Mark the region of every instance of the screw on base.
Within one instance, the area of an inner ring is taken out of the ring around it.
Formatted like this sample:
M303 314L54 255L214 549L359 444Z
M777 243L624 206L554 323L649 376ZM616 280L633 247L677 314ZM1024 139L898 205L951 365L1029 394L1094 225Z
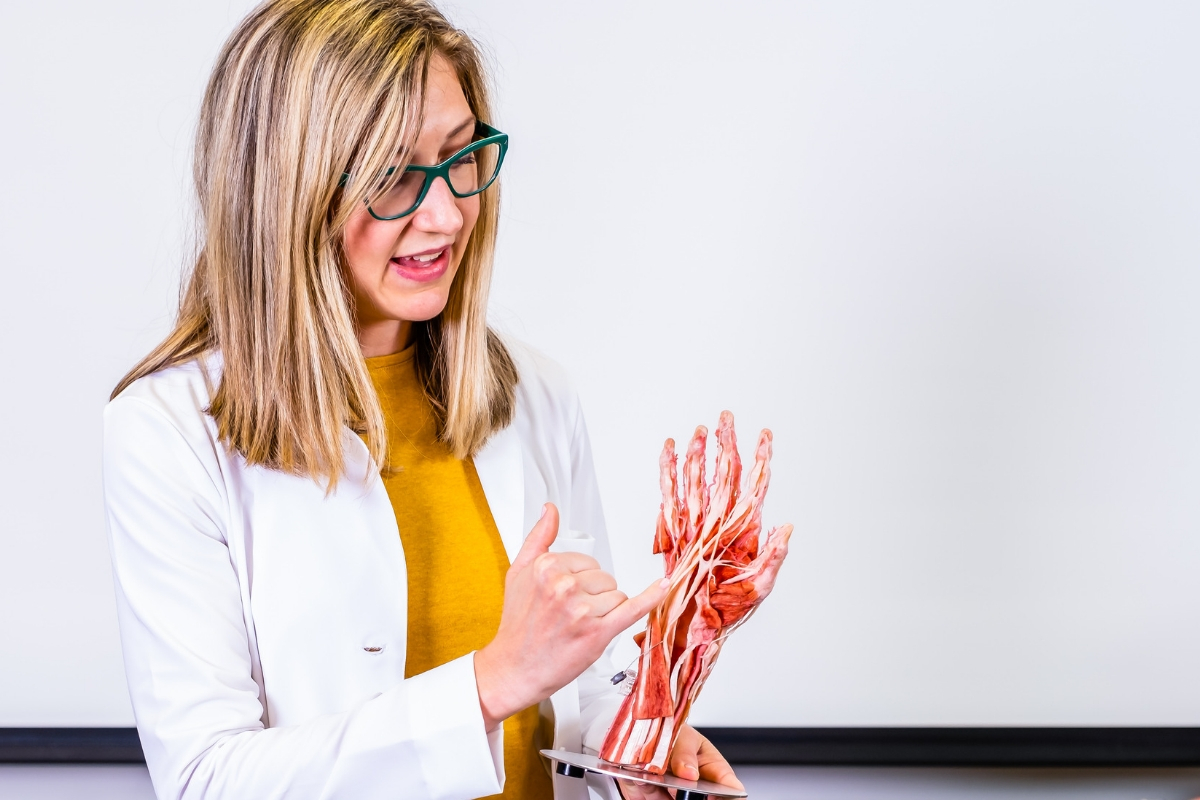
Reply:
M583 768L560 761L557 763L556 772L561 775L573 778L583 778L586 774L587 770ZM706 800L703 796L698 800Z

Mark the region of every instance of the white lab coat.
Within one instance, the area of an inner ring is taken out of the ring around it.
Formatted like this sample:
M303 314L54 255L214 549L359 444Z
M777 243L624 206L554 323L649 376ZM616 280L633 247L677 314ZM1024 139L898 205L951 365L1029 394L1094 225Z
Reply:
M485 733L470 654L405 681L407 587L404 555L389 497L361 439L345 429L347 472L332 495L312 480L248 465L217 442L214 420L204 412L220 369L218 357L142 377L106 407L104 417L104 483L120 630L132 704L150 773L159 799L378 798L474 798L499 792L504 782L502 732ZM549 500L561 510L561 527L554 549L591 553L610 572L612 564L586 430L577 397L556 364L518 344L509 344L520 372L514 420L475 456L476 469L510 560ZM553 748L597 750L621 700L609 681L616 670L607 656L540 707L553 722ZM586 781L554 775L555 800L617 800L613 781L590 774Z

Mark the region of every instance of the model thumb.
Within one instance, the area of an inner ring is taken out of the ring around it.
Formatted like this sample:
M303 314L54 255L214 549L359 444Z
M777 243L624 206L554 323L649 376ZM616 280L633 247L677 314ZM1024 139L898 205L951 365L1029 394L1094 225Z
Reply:
M513 562L511 567L522 567L533 561L536 557L548 552L551 545L557 537L559 522L559 511L553 503L547 503L543 506L542 515L523 542L522 546Z

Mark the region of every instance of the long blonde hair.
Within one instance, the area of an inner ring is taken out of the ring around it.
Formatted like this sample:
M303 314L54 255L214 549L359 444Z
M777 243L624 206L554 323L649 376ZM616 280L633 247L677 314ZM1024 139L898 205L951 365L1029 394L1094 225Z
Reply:
M346 220L377 187L372 178L407 159L422 124L423 94L431 57L440 52L454 67L476 119L491 121L484 68L476 46L425 0L269 0L253 11L232 34L218 59L202 102L194 159L200 245L173 331L115 387L114 398L138 378L209 353L221 353L222 375L208 411L216 420L221 441L251 463L326 480L332 489L342 472L345 426L365 435L376 464L385 465L386 434L383 416L357 341L353 303L341 242ZM442 314L416 326L418 372L441 424L441 437L460 458L470 455L512 418L517 372L507 350L485 320L499 210L497 184L480 195L480 212ZM343 172L354 176L339 188Z

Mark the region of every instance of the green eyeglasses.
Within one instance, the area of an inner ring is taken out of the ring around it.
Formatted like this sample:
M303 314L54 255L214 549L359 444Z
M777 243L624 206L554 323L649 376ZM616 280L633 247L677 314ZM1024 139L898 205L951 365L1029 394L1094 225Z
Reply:
M508 148L508 136L484 123L476 122L475 136L479 138L436 166L409 165L397 180L389 180L396 171L396 167L389 168L381 178L379 195L367 200L369 214L377 220L386 221L398 219L414 212L424 199L434 179L443 177L455 198L467 198L485 190L496 180ZM345 184L351 176L347 173L342 175L341 184Z

